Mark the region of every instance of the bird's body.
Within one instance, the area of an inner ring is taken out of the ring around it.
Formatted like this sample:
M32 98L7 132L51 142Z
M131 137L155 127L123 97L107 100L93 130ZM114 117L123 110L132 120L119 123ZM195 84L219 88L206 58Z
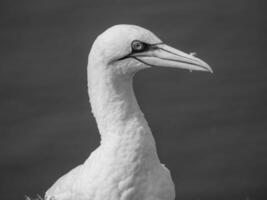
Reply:
M140 48L140 44L135 42L143 41L146 45L147 51L151 51L153 56L157 55L157 51L163 51L164 45L156 36L149 31L138 26L126 25L117 25L107 30L96 39L89 55L88 70L88 87L92 111L96 120L101 137L101 144L90 156L83 164L77 167L59 179L46 193L46 199L67 200L175 200L175 191L173 182L168 169L160 163L157 153L154 139L152 133L136 100L132 85L132 79L135 73L141 69L150 67L157 64L148 56L143 54L145 47ZM195 61L201 62L190 55ZM158 48L155 45L163 45ZM169 65L173 65L173 59ZM165 52L171 51L167 49Z

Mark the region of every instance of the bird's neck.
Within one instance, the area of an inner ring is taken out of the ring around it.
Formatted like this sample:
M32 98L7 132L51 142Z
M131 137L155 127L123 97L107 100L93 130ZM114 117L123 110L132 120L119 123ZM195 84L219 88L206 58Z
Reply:
M150 129L138 104L133 90L132 81L132 75L124 75L122 76L118 75L114 76L114 74L108 70L98 70L96 66L92 67L88 66L88 85L90 101L93 114L96 119L101 138L101 146L109 146L109 149L116 146L117 150L121 148L122 152L129 148L135 152L145 152L145 154L154 154L149 157L152 157L158 160L156 151L155 142Z

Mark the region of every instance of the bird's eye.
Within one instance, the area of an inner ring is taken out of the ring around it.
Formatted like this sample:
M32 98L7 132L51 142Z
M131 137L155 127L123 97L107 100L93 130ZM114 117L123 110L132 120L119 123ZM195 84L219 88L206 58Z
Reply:
M132 42L132 49L135 51L142 51L145 47L144 43L143 43L139 41L136 40Z

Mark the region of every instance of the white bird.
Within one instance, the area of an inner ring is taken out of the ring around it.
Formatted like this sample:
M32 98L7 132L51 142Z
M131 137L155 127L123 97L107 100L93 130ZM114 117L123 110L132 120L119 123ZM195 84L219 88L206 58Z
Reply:
M103 33L97 37L90 51L88 65L88 88L92 112L96 120L101 138L101 144L89 157L84 163L78 166L60 178L54 184L46 193L46 200L165 200L175 200L175 188L169 171L160 161L157 154L155 142L152 133L136 100L132 85L132 80L135 73L142 69L158 67L167 67L182 68L190 70L212 71L208 64L192 55L184 53L165 44L156 36L151 32L141 27L133 25L117 25L108 29Z

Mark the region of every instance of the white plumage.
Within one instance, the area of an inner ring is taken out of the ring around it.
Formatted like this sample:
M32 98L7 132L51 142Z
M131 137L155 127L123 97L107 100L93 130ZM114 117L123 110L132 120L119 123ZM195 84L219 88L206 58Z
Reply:
M101 144L89 157L84 163L78 166L59 179L46 193L46 200L162 200L175 200L175 188L169 171L165 166L160 163L156 150L156 146L152 133L136 100L132 85L132 79L135 73L142 69L156 66L183 68L191 70L211 71L211 68L204 62L192 55L187 54L166 45L161 40L148 30L134 25L117 25L108 29L103 33L97 37L90 51L88 65L88 88L92 110L98 126L99 132L101 136Z

